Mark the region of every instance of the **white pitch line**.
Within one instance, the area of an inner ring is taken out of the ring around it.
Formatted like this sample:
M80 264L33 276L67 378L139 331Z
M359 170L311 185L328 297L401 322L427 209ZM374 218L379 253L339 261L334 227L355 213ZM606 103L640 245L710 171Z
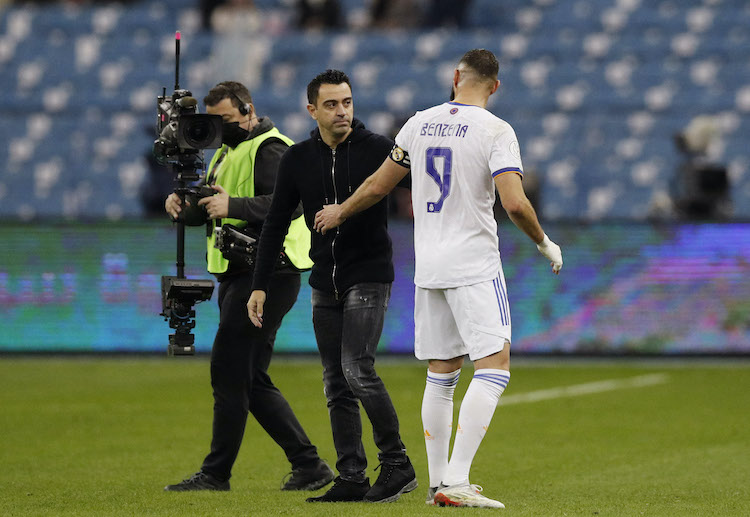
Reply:
M528 403L569 397L573 397L622 389L644 387L664 383L668 381L668 375L663 373L645 375L624 379L614 379L561 387L547 389L517 394L511 394L500 398L500 405L506 405Z

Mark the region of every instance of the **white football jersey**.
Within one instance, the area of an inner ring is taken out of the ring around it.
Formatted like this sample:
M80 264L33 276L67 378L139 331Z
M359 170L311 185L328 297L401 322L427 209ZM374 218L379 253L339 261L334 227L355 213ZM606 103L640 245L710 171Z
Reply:
M506 122L481 107L448 102L417 113L408 120L396 137L396 146L390 157L395 161L411 168L412 194L415 229L415 285L424 288L447 288L470 285L496 278L501 267L496 222L492 211L495 198L494 176L506 173L523 174L519 145L513 128Z

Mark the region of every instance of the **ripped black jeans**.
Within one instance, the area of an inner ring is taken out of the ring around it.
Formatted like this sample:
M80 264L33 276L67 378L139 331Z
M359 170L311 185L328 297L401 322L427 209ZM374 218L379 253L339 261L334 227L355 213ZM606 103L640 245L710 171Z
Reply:
M397 414L384 384L376 372L374 366L376 349L381 335L391 287L391 283L361 283L352 287L337 299L334 295L313 288L312 298L313 324L323 367L323 378L337 459L336 467L342 479L357 482L364 481L367 460L362 441L362 426L359 408L360 401L373 427L374 442L379 449L378 459L384 464L399 464L406 461L405 448L400 438Z

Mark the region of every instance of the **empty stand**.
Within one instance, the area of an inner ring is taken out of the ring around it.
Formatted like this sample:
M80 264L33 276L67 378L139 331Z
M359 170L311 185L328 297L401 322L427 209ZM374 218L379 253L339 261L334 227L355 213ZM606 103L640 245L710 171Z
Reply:
M638 0L473 0L468 17L469 28L380 32L359 28L350 31L297 33L291 26L281 32L231 36L212 35L199 30L197 6L174 0L94 7L62 5L7 7L0 14L0 217L4 219L63 218L137 218L145 215L138 193L150 178L145 157L154 139L155 96L174 87L174 30L182 29L181 83L200 99L215 82L232 78L249 83L259 114L268 115L293 139L303 139L314 126L304 110L306 84L314 75L328 67L342 67L354 81L355 115L376 131L391 133L414 111L447 100L452 69L461 54L472 47L493 49L500 59L502 86L488 108L516 127L526 168L535 171L541 182L541 216L551 219L643 219L654 214L656 201L668 193L681 159L672 139L695 115L716 115L722 135L711 158L728 166L736 218L750 219L750 6L743 0L642 1ZM254 3L269 19L290 20L288 2L259 0ZM341 1L348 19L361 19L369 4L364 0Z

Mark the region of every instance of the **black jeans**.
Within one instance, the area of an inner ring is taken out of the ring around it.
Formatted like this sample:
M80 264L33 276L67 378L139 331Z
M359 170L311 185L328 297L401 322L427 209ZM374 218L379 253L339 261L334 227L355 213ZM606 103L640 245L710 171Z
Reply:
M287 401L272 381L267 372L271 359L276 334L283 317L293 307L300 289L300 274L275 274L271 281L265 306L263 327L259 329L253 326L248 316L246 305L251 290L252 272L226 278L219 283L218 299L220 320L211 355L211 378L214 400L213 433L210 452L200 469L222 480L228 480L242 441L249 411L274 441L281 446L294 469L316 464L319 460L316 448L310 441Z
M374 366L376 350L383 326L391 285L382 283L361 283L347 290L338 300L331 294L313 288L312 299L313 324L323 367L323 377L335 447L337 452L337 468L342 479L357 482L364 481L367 460L362 441L362 426L359 409L360 401L372 425L375 443L380 451L378 455L380 462L388 464L399 464L406 461L405 448L400 438L397 414L384 384L376 372Z

